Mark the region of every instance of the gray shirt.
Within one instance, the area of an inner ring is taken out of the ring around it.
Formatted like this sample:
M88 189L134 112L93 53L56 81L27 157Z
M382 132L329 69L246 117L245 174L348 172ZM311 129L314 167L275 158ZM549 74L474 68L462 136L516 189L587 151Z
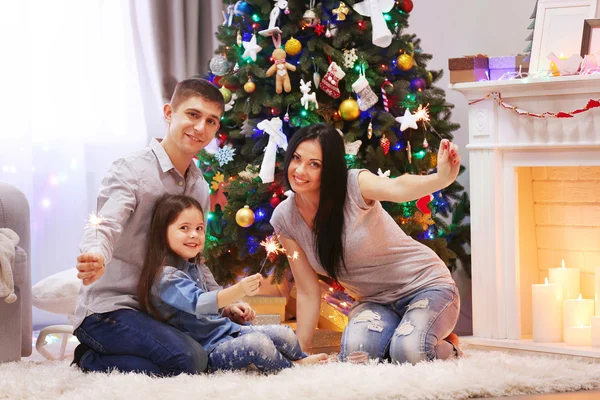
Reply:
M79 251L99 253L104 256L106 266L104 275L90 286L81 285L73 327L78 327L86 316L95 313L102 313L122 309L139 309L136 293L147 244L147 237L155 205L158 199L167 194L190 196L198 200L206 215L209 207L209 192L208 185L197 166L192 161L184 177L178 172L158 140L153 139L148 147L114 162L102 182L97 201L97 212L105 219L98 229L87 227Z
M344 260L348 271L341 270L338 281L346 288L349 294L358 300L388 304L422 289L441 284L455 285L447 267L434 251L405 234L393 219L382 207L381 203L377 201L370 205L366 204L361 194L358 182L359 170L349 170L347 194L344 212L344 226L343 230ZM270 221L277 234L295 241L303 249L312 268L320 275L328 275L318 260L318 256L314 249L314 238L313 233L302 217L297 207L293 193L276 207Z

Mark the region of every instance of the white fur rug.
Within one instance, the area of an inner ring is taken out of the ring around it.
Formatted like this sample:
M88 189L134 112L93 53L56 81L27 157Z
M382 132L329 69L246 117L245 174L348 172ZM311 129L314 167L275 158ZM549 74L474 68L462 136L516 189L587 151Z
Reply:
M169 378L151 378L143 375L114 373L108 374L85 374L69 366L69 361L42 361L39 353L24 361L0 364L0 399L128 399L241 399L327 399L460 399L472 397L495 397L539 393L564 392L600 388L600 364L579 360L517 355L508 353L467 350L464 357L458 360L433 362L416 365L369 365L333 364L293 368L275 375L263 376L252 373L219 373L214 375L184 376Z

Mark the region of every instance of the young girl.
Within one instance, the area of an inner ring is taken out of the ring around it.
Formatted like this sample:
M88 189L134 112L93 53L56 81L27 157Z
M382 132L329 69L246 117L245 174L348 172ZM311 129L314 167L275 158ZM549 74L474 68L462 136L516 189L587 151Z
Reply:
M295 364L319 363L328 357L324 354L308 356L302 352L296 336L291 328L282 325L246 326L233 322L228 316L234 317L233 312L244 311L244 320L249 320L254 313L246 303L233 304L246 295L251 296L257 294L261 275L257 274L244 278L238 283L225 289L219 287L209 269L198 261L198 255L203 249L205 239L203 212L198 202L191 197L171 195L163 198L157 204L151 224L147 251L138 288L138 296L142 310L190 335L204 347L209 357L209 371L243 369L253 363L260 372L270 372L288 368Z

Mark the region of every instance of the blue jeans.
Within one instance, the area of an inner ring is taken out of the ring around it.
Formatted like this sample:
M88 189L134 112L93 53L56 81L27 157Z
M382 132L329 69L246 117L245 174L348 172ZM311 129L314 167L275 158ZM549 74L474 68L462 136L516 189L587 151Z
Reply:
M370 302L359 303L349 314L349 322L343 333L340 357L342 361L352 352L361 350L367 352L370 358L380 360L389 360L395 363L409 362L413 364L424 360L445 359L457 356L457 351L451 343L444 340L453 330L458 319L460 304L458 289L453 285L441 285L424 289L390 304L381 304Z
M289 326L281 325L265 325L261 326L243 326L237 336L218 345L209 354L209 370L237 370L245 368L252 364L261 372L273 372L292 367L292 361L307 357L302 351L296 335Z
M159 376L176 375L182 373L194 374L206 371L208 359L203 347L186 334L141 312L129 309L122 309L111 312L89 315L75 331L77 338L92 349L81 356L80 367L85 371L107 372L113 370L144 373Z

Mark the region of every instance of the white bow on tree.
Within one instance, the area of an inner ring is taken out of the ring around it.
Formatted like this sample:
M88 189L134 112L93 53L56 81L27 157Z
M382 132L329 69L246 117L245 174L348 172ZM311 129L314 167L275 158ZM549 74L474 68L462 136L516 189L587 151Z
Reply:
M353 5L354 10L363 16L371 16L372 32L372 43L379 47L386 48L391 44L393 35L391 31L388 28L385 20L383 14L390 11L394 6L396 0L365 0Z
M282 131L282 122L279 117L275 117L270 120L266 119L257 124L257 128L263 131L269 135L269 140L266 148L259 175L263 183L269 183L274 181L274 174L276 159L277 148L281 148L285 151L287 148L287 138Z

